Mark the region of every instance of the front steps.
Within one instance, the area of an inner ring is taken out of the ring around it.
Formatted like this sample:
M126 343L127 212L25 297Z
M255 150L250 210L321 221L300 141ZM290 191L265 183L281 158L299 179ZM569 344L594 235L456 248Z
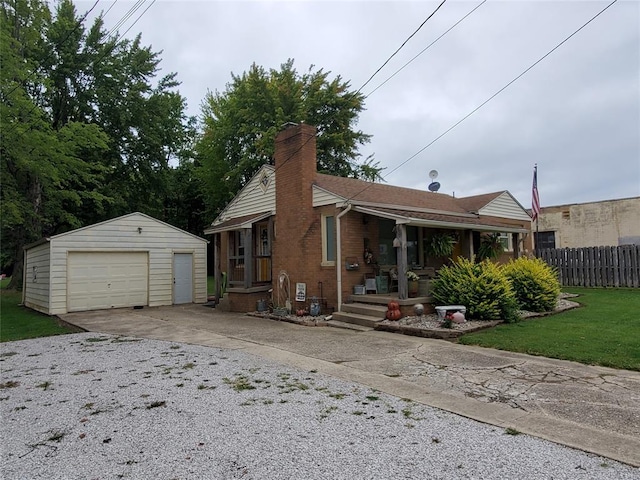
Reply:
M350 295L348 303L344 303L340 312L334 312L332 316L332 321L337 322L356 325L370 329L374 329L376 325L384 320L387 309L387 304L392 300L397 301L399 303L404 315L408 315L412 314L413 306L418 303L424 304L426 310L431 306L432 300L431 296L411 298L400 300L396 296L390 295Z

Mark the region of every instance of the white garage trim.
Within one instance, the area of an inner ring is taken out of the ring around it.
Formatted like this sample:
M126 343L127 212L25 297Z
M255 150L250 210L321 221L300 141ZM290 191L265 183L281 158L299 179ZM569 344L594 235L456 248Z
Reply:
M76 311L141 306L148 305L149 289L149 255L147 251L69 251L67 259L67 311L71 312Z

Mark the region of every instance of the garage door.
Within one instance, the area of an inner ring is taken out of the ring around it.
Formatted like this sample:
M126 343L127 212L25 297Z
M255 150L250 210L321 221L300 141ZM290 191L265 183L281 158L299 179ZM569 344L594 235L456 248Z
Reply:
M77 311L129 307L148 304L148 252L70 252L68 258L68 270L67 311Z

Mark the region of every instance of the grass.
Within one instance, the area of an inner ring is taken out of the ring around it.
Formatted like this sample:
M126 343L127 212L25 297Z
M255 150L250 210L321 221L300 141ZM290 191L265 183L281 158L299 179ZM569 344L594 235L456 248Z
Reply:
M511 324L502 324L492 329L465 335L459 339L462 344L475 345L560 359L576 361L581 363L623 369L640 370L640 302L640 293L639 289L619 288L565 288L564 291L581 295L573 300L581 303L583 307L555 315L523 321Z
M0 342L14 341L18 340L64 334L72 333L75 331L70 328L60 325L55 317L51 317L37 312L19 305L22 301L22 293L17 291L9 290L6 289L10 279L5 279L0 282Z

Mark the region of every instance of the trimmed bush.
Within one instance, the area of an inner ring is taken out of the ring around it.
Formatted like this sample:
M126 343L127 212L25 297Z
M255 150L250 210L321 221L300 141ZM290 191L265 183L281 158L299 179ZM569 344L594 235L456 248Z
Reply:
M521 257L503 266L503 270L511 285L520 309L535 312L546 312L554 309L560 292L560 284L558 280L556 271L539 258L531 258Z
M439 304L450 305L465 305L468 318L489 320L500 319L509 322L517 320L517 303L511 285L499 266L492 262L486 261L475 263L464 258L459 258L450 266L444 266L439 270L438 277L432 284L432 290L434 298Z

